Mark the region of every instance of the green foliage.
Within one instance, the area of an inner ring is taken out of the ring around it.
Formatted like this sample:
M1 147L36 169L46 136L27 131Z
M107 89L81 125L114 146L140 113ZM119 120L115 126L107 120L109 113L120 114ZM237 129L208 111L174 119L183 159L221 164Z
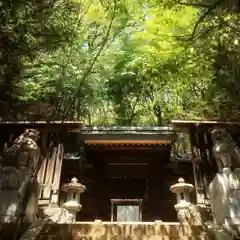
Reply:
M21 79L21 72L26 61L33 61L38 54L51 51L54 51L65 42L69 42L75 35L73 25L77 18L77 12L71 1L53 0L42 0L37 2L28 0L18 1L9 0L11 1L0 1L0 13L1 17L0 24L0 47L0 79L1 95L0 99L1 107L1 116L6 118L9 111L9 107L14 103L15 95L18 94L18 89L16 89L16 85ZM33 87L34 83L33 82L27 85L29 87Z
M15 47L12 52L17 56L17 61L13 57L13 64L20 63L18 74L14 75L15 95L22 106L20 118L45 119L53 120L77 119L89 124L108 124L129 125L148 124L152 125L165 123L174 118L191 119L216 118L223 118L227 116L235 116L239 109L240 91L238 81L238 60L239 34L235 32L239 22L239 17L222 10L224 5L219 6L210 11L205 6L199 9L185 4L176 4L175 0L154 1L150 0L146 1L120 0L111 1L105 0L100 1L96 0L84 2L76 0L71 4L59 0L55 2L55 9L49 8L50 1L41 1L43 22L37 21L39 16L31 13L28 21L27 11L22 11L21 19L27 28L26 40L19 40L19 44L22 48ZM37 8L32 1L25 1L33 10ZM38 110L30 113L28 105L34 105ZM10 73L9 69L3 69L2 73ZM5 65L13 69L12 64ZM37 28L38 34L33 33ZM30 26L29 21L35 24Z
M197 45L196 45L201 53L205 55L212 63L211 70L213 74L211 81L208 86L208 93L206 96L208 111L208 117L225 120L226 119L231 120L239 120L240 115L239 114L240 107L239 102L240 98L239 73L239 44L240 30L239 26L240 20L239 14L240 6L238 1L213 0L212 2L206 1L201 1L200 10L201 14L192 32L192 36Z

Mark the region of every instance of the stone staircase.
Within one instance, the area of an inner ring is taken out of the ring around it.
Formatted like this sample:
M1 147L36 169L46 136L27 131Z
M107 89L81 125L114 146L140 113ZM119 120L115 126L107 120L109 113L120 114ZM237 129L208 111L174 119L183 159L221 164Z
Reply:
M71 239L74 240L189 240L209 240L213 239L205 232L201 226L187 227L183 227L178 223L170 223L158 221L152 222L138 222L128 223L106 222L101 222L99 219L94 222L77 222L73 224L52 224L45 227L36 239L39 240L60 240L58 239L67 240Z

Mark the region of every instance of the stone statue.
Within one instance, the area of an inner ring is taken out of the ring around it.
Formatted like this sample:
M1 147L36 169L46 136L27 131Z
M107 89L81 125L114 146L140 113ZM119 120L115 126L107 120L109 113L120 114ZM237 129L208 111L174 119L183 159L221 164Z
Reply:
M39 132L34 129L26 129L19 137L14 140L13 145L9 147L5 144L1 158L0 163L0 222L15 222L21 213L22 209L21 208L23 199L28 185L33 173L34 168L36 165L36 160L32 158L38 149L37 141L39 137Z
M216 223L221 229L225 230L223 234L227 233L238 238L239 237L240 229L239 225L240 223L240 149L229 133L224 129L216 129L212 131L213 149L213 153L218 165L218 172L213 180L210 184L209 189L209 193L212 209L214 219Z

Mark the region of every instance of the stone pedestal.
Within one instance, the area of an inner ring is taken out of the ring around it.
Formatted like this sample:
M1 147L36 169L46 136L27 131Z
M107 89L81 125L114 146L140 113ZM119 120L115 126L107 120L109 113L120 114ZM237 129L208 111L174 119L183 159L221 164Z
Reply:
M18 169L11 167L0 167L0 222L3 223L8 223L15 222L20 215L21 213L21 205L23 198L28 182L29 181L31 172L28 169L24 168L18 170Z

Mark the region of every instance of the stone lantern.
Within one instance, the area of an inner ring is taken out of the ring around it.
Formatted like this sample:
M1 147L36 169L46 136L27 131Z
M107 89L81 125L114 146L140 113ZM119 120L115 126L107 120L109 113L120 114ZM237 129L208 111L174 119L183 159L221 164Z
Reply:
M72 178L71 182L63 185L61 189L65 192L67 192L67 199L65 203L64 203L62 207L68 211L72 218L73 222L76 220L76 213L80 211L82 207L82 206L80 203L80 194L84 192L86 189L86 187L80 183L79 183L77 178Z
M184 202L190 203L190 192L192 192L194 188L195 187L191 184L185 183L185 180L183 178L179 178L178 181L179 182L175 184L170 187L171 192L175 193L177 197L177 205ZM174 205L176 206L175 208L178 206Z
M177 183L171 186L170 188L171 192L175 193L177 196L177 204L174 205L175 209L176 209L178 218L181 224L200 225L202 224L201 217L201 216L196 206L190 202L190 192L192 192L194 188L195 187L191 184L187 183L186 184L184 179L183 178L179 178Z

